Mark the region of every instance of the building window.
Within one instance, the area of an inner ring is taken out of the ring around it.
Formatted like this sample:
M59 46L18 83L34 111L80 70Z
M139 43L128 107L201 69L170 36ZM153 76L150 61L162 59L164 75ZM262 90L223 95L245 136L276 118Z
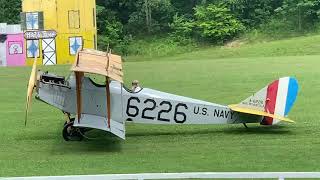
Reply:
M44 25L43 18L43 12L24 12L22 13L21 14L21 19L22 29L25 30L43 30Z
M69 12L68 10L68 14L69 28L72 29L79 29L80 27L80 11L78 11L70 10Z
M23 42L21 41L11 41L9 42L8 43L9 51L9 55L23 54Z
M39 57L40 53L39 55L39 40L27 40L27 57L30 58Z
M79 51L77 50L81 50L83 46L83 41L82 37L70 37L69 40L69 47L70 55L74 55Z

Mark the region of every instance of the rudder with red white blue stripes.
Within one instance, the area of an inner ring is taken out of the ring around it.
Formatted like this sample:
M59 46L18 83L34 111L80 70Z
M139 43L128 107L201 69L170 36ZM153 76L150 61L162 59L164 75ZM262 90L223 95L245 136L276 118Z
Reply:
M282 117L286 117L290 111L296 99L298 92L299 86L298 88L298 83L296 79L292 77L283 77L271 83L256 93L246 99L237 105L237 107L265 112ZM263 117L261 121L261 125L271 125L276 124L280 121L271 117Z
M296 79L292 77L284 77L277 80L268 85L266 94L265 107L265 112L267 112L271 114L275 114L279 116L286 117L290 111L296 99L298 92L298 83ZM271 125L276 124L281 121L270 117L265 117L261 122L261 124L266 125Z

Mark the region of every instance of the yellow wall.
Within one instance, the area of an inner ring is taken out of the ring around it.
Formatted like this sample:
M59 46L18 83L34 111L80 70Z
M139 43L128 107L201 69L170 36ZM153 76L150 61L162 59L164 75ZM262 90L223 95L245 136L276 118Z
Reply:
M95 0L23 0L22 5L22 12L36 12L43 11L44 15L44 30L55 30L57 33L56 42L56 46L57 64L68 64L72 63L75 59L75 55L70 55L69 50L69 37L81 36L83 39L83 48L89 48L93 49L97 41L93 39L98 37L97 36L96 20L95 16L96 12L96 7ZM80 11L80 29L69 28L69 10ZM31 66L33 62L33 58L27 58L27 64ZM40 56L41 61L38 60L38 65L42 64L42 53ZM43 47L40 45L40 54Z

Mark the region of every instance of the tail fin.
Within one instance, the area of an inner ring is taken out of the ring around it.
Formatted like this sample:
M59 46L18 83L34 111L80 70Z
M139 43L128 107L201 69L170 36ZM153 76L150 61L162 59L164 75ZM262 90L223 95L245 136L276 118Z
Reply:
M296 99L298 91L298 83L296 79L292 77L283 77L273 82L248 98L240 103L234 107L247 109L251 109L257 111L265 112L269 114L276 115L274 116L266 116L262 119L261 124L264 125L270 125L277 124L281 119L277 119L274 117L286 117L291 109Z

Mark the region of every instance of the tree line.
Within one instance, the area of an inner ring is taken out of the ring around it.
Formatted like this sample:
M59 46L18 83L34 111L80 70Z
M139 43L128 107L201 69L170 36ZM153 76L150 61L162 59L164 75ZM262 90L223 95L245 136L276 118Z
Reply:
M271 35L281 31L284 32L296 32L301 33L311 31L318 27L320 14L320 0L96 0L97 4L97 20L99 40L99 49L105 49L109 46L123 52L127 45L136 39L142 39L147 37L160 36L168 37L182 44L190 42L202 42L212 44L219 44L238 36L242 33L250 31L254 29L259 29ZM21 10L21 0L0 0L0 22L19 23L19 13Z

